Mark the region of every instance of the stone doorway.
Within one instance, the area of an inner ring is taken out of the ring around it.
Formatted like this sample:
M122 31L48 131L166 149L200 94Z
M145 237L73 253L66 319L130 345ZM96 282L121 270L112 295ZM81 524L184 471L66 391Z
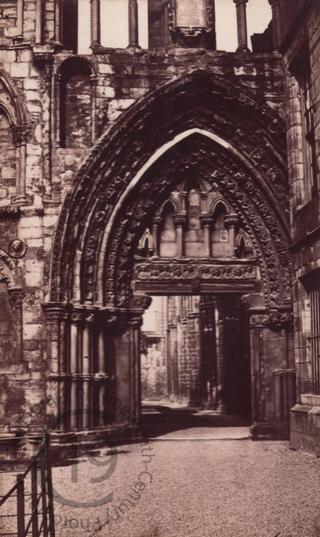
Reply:
M164 405L172 408L187 407L199 410L209 410L219 415L230 415L246 418L251 417L251 387L248 322L241 306L240 296L236 295L173 295L153 296L151 304L144 314L141 335L140 357L141 361L141 396L143 408L154 406Z

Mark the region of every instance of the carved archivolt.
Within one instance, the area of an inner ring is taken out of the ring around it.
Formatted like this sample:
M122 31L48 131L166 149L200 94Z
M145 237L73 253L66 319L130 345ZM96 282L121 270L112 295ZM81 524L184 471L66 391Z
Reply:
M7 253L0 249L0 283L4 283L8 285L8 287L15 287L17 284L16 272L14 263Z
M134 255L140 237L176 184L181 182L195 170L198 178L211 184L234 209L239 217L241 226L249 236L257 253L267 305L274 307L291 302L290 277L288 205L288 188L285 163L285 140L284 127L280 119L269 107L258 104L250 95L235 87L231 87L208 73L197 72L156 91L121 117L117 125L104 135L93 150L86 164L81 168L75 187L66 197L57 231L52 261L52 280L51 299L59 301L79 301L111 307L129 307L131 294L130 284L132 276ZM146 162L171 140L169 148L146 169ZM180 136L189 129L190 135Z
M23 105L23 101L10 77L4 70L0 68L0 113L5 115L9 123L13 142L16 147L17 166L16 169L16 180L15 201L25 202L25 163L26 145L30 132L30 126L27 121L27 117Z

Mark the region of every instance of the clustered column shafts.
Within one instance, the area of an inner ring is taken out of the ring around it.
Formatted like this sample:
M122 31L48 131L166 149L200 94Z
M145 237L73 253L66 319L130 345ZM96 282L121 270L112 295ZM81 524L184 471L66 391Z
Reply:
M90 370L92 361L91 350L91 334L92 332L90 324L90 318L88 319L84 319L82 330L82 350L81 354L82 362L82 394L83 398L82 421L82 428L86 430L90 427L90 413L91 406L90 374Z
M138 4L137 0L129 0L128 9L129 9L128 14L129 12L129 48L137 48L139 47L138 26Z
M280 10L281 4L280 0L269 0L269 4L271 5L272 11L272 19L273 41L273 46L274 50L279 50L281 42L281 15Z
M100 23L101 25L100 18L100 0L90 0L91 16L91 48L95 48L101 44L101 28Z
M73 318L71 322L70 335L70 367L71 381L70 404L70 427L72 431L78 428L78 403L77 391L78 383L78 359L77 361L79 345L78 330L77 320Z
M105 405L106 391L106 385L104 381L106 377L105 364L105 350L104 329L103 325L99 326L98 339L98 373L96 377L100 382L99 390L98 411L98 422L99 426L103 426L104 424Z
M249 50L248 47L247 30L247 26L246 5L249 0L233 0L236 5L237 23L238 43L238 47L237 51L241 52L241 51L245 52Z

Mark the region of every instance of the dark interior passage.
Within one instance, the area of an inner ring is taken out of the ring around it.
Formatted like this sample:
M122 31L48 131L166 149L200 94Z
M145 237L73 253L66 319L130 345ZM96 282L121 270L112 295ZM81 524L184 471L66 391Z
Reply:
M240 297L233 295L182 295L180 296L154 296L150 307L145 314L141 337L141 369L142 401L145 408L155 407L180 408L190 408L196 410L207 410L219 415L225 415L249 418L251 407L251 391L249 342L247 322L241 307Z

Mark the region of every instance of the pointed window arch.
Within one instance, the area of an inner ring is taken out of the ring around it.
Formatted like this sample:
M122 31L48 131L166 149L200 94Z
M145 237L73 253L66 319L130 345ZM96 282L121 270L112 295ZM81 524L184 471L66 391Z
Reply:
M94 107L95 103L94 94L94 74L91 65L85 58L70 58L61 64L58 74L58 78L60 81L60 110L57 136L61 146L70 148L81 147L91 147L94 137L95 130L94 119Z
M161 213L162 221L160 229L160 257L173 257L177 254L176 233L176 229L174 221L174 216L176 212L175 206L171 200L167 200L163 206Z

